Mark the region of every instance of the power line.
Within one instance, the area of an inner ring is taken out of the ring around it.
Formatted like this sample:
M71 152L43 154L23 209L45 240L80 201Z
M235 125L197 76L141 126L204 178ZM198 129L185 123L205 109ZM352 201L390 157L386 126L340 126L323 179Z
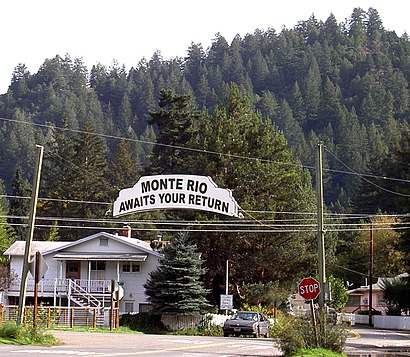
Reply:
M344 166L350 170L350 172L346 172L357 176L358 176L363 180L379 189L392 194L404 197L410 197L410 195L390 190L383 187L371 181L364 177L365 176L356 172L341 160L333 153L329 150L326 147L325 150L329 153L339 162ZM410 180L403 180L401 181L406 182L410 183Z
M150 145L155 145L200 153L213 155L230 157L240 159L252 160L256 161L299 167L312 170L316 167L302 164L295 164L286 162L276 161L249 156L225 153L202 149L198 149L175 145L166 144L143 140L123 137L119 136L100 133L88 132L83 130L66 128L51 125L28 122L8 118L0 117L0 120L21 123L23 124L37 126L49 129L55 129L65 131L70 131L76 133L95 135L108 139L126 140L127 141ZM410 180L375 175L356 172L353 170L339 159L329 150L325 148L326 150L347 168L351 171L345 171L327 168L323 169L326 171L358 176L379 188L393 194L400 194L396 192L385 189L365 179L365 177L376 178L386 180L400 181L401 182L410 183ZM410 197L410 195L401 194L405 197Z

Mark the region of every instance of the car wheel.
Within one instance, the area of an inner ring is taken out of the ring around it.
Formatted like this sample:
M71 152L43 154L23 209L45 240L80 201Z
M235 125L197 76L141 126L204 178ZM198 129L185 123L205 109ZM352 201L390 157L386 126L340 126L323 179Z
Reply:
M254 333L255 338L259 338L260 336L259 328L255 334Z

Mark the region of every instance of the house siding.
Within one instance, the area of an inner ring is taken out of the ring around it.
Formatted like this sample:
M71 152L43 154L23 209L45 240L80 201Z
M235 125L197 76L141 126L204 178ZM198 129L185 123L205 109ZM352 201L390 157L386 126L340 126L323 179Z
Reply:
M89 239L85 238L78 243L67 243L56 249L50 250L48 254L43 255L48 267L43 279L40 283L47 281L47 291L40 290L39 296L49 297L54 295L53 283L56 278L66 278L66 261L62 258L54 258L55 254L70 253L95 254L135 254L147 257L145 261L138 262L141 268L140 272L132 272L128 273L122 272L122 261L106 261L105 270L103 274L97 279L107 280L118 280L121 284L124 290L124 296L120 304L120 311L125 312L125 303L132 303L135 312L139 312L139 305L146 302L145 289L142 287L149 277L149 273L157 267L159 258L160 257L158 253L147 248L147 244L136 239L134 245L130 244L129 240L121 241L121 237L114 237L110 235L101 234ZM20 279L22 273L23 255L10 255L10 267ZM89 260L82 260L80 268L80 280L89 280ZM19 296L19 284L15 284L15 286L8 291L8 296ZM108 246L100 246L100 238L108 239ZM29 281L31 281L31 290L33 285L33 278L29 274ZM142 249L137 248L140 242ZM91 280L96 279L91 274ZM32 292L27 295L31 296Z

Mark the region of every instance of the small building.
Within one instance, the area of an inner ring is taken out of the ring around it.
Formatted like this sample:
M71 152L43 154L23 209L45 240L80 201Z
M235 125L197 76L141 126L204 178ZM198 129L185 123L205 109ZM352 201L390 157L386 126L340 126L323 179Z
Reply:
M369 309L370 285L362 286L358 288L347 291L348 295L348 300L345 307L344 307L343 311L347 313L352 313L359 314L360 312L364 313L370 310ZM377 311L382 314L386 314L386 307L384 303L384 296L383 291L380 284L380 277L377 282L378 283L372 284L372 307L373 311Z
M366 285L358 288L347 291L349 298L347 303L343 310L344 312L357 314L361 312L369 312L370 285ZM386 314L387 308L386 304L384 302L383 281L386 280L390 280L404 277L409 275L405 273L392 278L378 278L377 282L372 285L372 309L384 315Z
M149 309L145 294L144 284L147 280L150 272L156 268L162 255L151 248L149 243L130 237L100 232L72 242L63 242L33 241L31 249L32 257L37 251L41 253L48 268L39 284L39 300L53 306L106 307L110 305L111 299L111 286L113 279L121 291L122 298L119 307L120 313L129 312L142 312ZM21 278L25 247L25 241L15 241L3 254L9 257L10 271L15 275L8 290L4 292L4 303L10 305L17 305L20 293ZM29 274L27 293L28 300L34 295L34 278Z

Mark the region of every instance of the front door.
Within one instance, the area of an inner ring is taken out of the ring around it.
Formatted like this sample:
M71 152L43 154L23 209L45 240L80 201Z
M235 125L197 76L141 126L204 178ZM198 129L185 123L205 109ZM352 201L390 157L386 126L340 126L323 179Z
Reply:
M81 267L81 261L66 261L66 278L69 279L80 279Z

